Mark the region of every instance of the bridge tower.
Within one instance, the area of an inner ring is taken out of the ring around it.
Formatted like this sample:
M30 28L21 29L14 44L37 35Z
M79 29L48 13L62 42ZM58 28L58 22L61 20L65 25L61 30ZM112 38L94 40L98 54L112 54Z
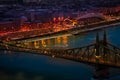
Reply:
M95 46L96 50L96 54L94 55L99 56L100 54L100 45L99 34L97 32L96 39L96 45Z
M109 78L109 68L107 66L104 66L99 64L99 61L101 57L101 54L104 54L103 56L105 56L105 54L107 54L108 51L107 51L107 49L105 48L107 46L107 36L106 36L106 32L104 30L103 39L101 43L100 39L99 39L99 34L97 33L97 35L96 35L96 45L95 48L96 48L96 61L98 64L95 65L95 72L93 78L94 78L94 80L105 80ZM104 46L104 47L103 47ZM103 51L102 50L103 50ZM103 53L102 53L103 52Z
M104 47L103 46L103 54L105 54L102 56L106 56L104 55L107 54L108 53L107 49L105 47L107 47L107 38L106 31L104 31L103 38L103 42L102 43Z

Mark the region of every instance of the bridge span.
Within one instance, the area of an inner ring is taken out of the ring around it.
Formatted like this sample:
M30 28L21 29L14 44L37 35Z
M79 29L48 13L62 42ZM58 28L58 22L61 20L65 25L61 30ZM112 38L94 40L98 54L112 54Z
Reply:
M94 65L92 64L96 64L103 65L113 67L120 67L120 48L118 48L115 46L109 43L108 43L106 35L106 34L105 32L102 40L99 39L99 34L96 35L96 42L89 45L78 48L64 49L43 49L29 48L19 47L17 46L4 43L1 42L0 45L1 45L0 49L2 49L10 51L14 51L27 52L39 54L44 55L52 56L54 59L54 57L58 57L71 60L75 61L80 62L91 64Z

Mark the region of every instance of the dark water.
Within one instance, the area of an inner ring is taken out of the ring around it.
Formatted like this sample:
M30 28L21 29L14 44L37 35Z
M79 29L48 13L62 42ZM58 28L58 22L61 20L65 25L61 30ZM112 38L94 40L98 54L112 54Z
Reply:
M5 55L7 54L2 54L0 57L0 62L2 65L0 66L8 69L9 69L9 71L5 73L1 73L4 74L9 73L8 78L10 75L10 79L13 75L13 77L18 78L25 78L25 80L30 77L31 78L32 78L31 80L38 80L35 78L42 78L39 80L62 80L60 79L65 80L80 80L80 79L84 80L88 80L92 77L93 71L92 67L75 62L67 60L56 58L49 57L45 56L37 55L25 53L13 54L14 53ZM5 72L4 69L3 72ZM3 53L2 51L1 53ZM29 80L31 79L27 79Z
M40 55L31 54L27 53L13 52L0 51L0 80L91 80L95 71L93 67L86 64L75 62L68 60L58 58L54 58L46 56ZM61 48L65 48L78 47L93 43L95 40L95 38L96 32L99 32L101 38L102 38L103 32L103 30L98 30L100 31L97 31L85 33L80 35L72 36L67 36L59 37L54 39L50 39L26 43L24 45L28 47L43 48L54 48L56 47ZM108 41L115 45L115 46L120 47L120 36L119 38L120 32L120 26L106 29L108 36ZM120 80L120 69L116 69L110 68L110 78L107 80Z

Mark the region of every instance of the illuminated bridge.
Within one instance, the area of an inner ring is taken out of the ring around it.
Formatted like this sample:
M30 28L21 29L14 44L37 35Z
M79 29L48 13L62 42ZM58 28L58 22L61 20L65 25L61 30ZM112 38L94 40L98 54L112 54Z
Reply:
M99 36L97 33L96 38L96 42L90 45L78 48L66 49L42 49L28 48L18 47L18 46L6 44L1 42L0 46L1 44L1 47L0 48L3 49L11 51L16 51L25 52L36 53L38 54L52 56L54 59L54 57L58 57L71 60L85 63L92 64L92 65L96 64L108 66L113 67L120 67L120 49L111 44L107 42L106 33L104 33L103 40L101 40L100 41Z

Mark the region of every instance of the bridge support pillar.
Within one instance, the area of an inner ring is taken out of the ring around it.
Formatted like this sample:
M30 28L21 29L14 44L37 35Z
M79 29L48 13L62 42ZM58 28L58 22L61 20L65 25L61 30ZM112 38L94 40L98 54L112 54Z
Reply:
M108 80L109 78L109 68L105 66L97 65L95 68L95 72L93 78L93 80Z

